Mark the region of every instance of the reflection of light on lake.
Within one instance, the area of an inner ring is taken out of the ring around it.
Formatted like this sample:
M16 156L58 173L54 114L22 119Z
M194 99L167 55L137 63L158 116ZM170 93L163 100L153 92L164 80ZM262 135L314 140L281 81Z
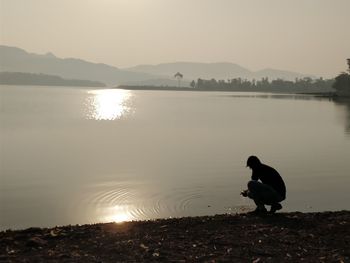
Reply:
M131 92L126 90L112 89L106 90L99 90L89 91L88 93L93 96L88 99L88 104L89 111L87 116L89 119L102 120L113 120L120 119L126 114L130 112L130 108L128 105L129 100L131 96Z
M109 208L106 210L106 214L103 219L104 222L114 222L119 223L128 221L132 221L134 218L130 214L128 211L128 206L126 206L116 205L116 206Z

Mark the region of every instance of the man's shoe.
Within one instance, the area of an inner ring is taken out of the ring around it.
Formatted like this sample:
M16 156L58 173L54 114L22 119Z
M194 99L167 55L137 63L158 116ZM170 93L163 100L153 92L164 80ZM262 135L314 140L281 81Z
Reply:
M282 205L280 203L276 203L276 204L271 205L270 213L272 213L272 214L276 212L277 211L282 209Z

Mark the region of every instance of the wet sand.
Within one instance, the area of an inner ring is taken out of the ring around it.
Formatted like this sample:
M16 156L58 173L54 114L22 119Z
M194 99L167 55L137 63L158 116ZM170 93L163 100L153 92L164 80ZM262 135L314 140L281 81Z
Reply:
M43 229L39 228L30 228L25 230L0 232L0 262L255 262L350 262L350 211L341 211L337 212L307 213L278 213L274 215L259 216L248 214L207 216L120 223L111 223L75 226L67 226Z

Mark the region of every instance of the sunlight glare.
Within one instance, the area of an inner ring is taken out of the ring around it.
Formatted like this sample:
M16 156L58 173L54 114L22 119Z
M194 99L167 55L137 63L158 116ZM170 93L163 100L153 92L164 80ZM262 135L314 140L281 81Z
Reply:
M122 118L126 114L130 113L131 108L129 105L131 94L131 92L126 90L112 89L107 89L105 90L99 90L89 91L88 93L93 96L89 97L88 104L89 109L88 116L86 116L90 119L101 120L117 120Z
M116 206L109 208L108 211L107 215L104 217L103 221L108 222L123 223L121 222L132 221L133 219L133 218L128 211L128 206L124 206L116 205Z

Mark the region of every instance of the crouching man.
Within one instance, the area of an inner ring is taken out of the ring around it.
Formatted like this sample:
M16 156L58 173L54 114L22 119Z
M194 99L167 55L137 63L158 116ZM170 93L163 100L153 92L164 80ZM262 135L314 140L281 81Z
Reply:
M248 182L248 189L241 192L241 194L246 197L253 199L257 207L254 213L266 213L267 211L264 205L271 205L270 213L274 213L278 210L282 209L281 201L285 200L286 196L286 188L283 180L279 173L275 169L260 162L260 160L255 156L250 156L247 161L247 165L252 171L251 181Z

